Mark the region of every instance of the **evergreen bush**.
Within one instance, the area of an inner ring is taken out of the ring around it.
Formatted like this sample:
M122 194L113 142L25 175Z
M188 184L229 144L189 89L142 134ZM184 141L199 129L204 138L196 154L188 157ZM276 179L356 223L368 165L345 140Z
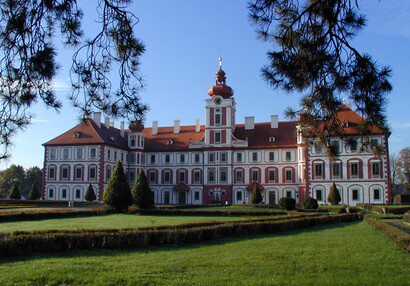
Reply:
M9 199L21 200L19 199L21 199L21 195L17 185L18 184L14 183L9 193Z
M134 202L138 208L143 209L150 209L154 207L154 204L153 193L152 193L146 176L144 170L141 170L138 175L137 179L134 184L131 191L132 197Z
M118 212L126 211L131 204L132 206L132 201L133 201L128 183L123 168L121 161L118 162L115 168L106 188L103 194L103 199L104 203L108 205L113 209L114 209Z
M290 210L295 210L296 206L296 202L294 198L284 197L279 200L279 207L283 209Z
M304 209L318 209L318 204L316 199L308 197L309 198L307 198L303 201L303 205Z
M36 182L32 182L34 183L32 184L28 195L28 199L31 200L36 200L41 198L41 194L37 186Z
M90 183L88 187L84 198L85 198L85 200L90 202L96 200L96 196L93 188L91 184Z
M262 198L260 188L259 190L256 184L255 185L252 192L251 197L251 203L254 204L260 204L258 203L262 202Z
M336 183L333 183L330 189L330 191L328 197L328 202L332 203L330 204L333 205L338 205L338 204L341 200L341 198L338 190L335 184Z

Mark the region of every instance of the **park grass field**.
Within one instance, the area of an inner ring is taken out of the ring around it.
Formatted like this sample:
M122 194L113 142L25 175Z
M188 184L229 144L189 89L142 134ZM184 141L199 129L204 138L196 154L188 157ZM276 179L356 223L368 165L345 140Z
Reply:
M59 230L104 229L133 228L166 225L175 225L188 223L243 220L251 217L237 216L161 216L151 215L129 214L112 214L110 215L81 217L71 218L49 219L30 221L6 222L0 223L0 232L28 231L41 230ZM263 218L264 216L258 216L258 218Z
M287 232L277 235L262 235L222 239L200 244L194 244L185 246L151 247L141 250L106 250L80 251L50 255L19 257L10 259L0 258L0 285L7 285L407 285L410 280L410 255L398 250L392 242L385 239L382 234L375 230L365 222L356 222L316 227L308 229Z

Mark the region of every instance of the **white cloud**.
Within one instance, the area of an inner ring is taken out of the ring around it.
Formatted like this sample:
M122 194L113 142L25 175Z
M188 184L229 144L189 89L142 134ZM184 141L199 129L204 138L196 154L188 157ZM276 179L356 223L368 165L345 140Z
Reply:
M392 126L393 128L397 129L410 128L410 122L406 122L408 123L393 123Z
M54 80L52 84L53 89L56 91L65 91L70 89L70 84L66 83L65 81L59 80Z
M46 123L50 122L49 121L44 119L36 119L34 118L30 120L33 122Z

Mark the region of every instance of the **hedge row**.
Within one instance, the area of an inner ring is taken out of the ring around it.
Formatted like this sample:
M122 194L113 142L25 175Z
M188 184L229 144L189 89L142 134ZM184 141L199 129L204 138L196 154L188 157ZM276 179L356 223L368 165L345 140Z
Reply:
M232 222L221 224L188 228L152 229L145 230L141 229L103 230L67 232L29 233L14 233L0 236L0 255L6 255L25 254L28 252L50 252L74 250L92 249L139 248L152 245L183 244L199 242L224 237L232 237L252 234L269 233L274 233L282 231L318 225L342 222L350 222L361 218L355 214L345 214L341 215L330 215L311 217L306 217L283 220L271 221L252 221Z
M136 210L138 213L146 215L189 215L196 216L194 215L203 216L257 216L280 215L285 215L288 213L285 211L271 210L267 211L261 210L262 211L256 210L233 210L229 209L225 210L215 210L197 209L193 210L187 209L189 210L175 209L160 209L156 208L154 209L146 209Z
M15 206L24 205L62 205L66 206L68 205L68 201L44 200L18 200L4 199L0 199L0 205L11 205ZM74 201L75 206L76 205L104 205L102 204L104 203L95 201L95 202L78 201Z
M407 233L396 227L389 225L388 223L381 219L374 218L374 217L370 215L365 215L364 220L375 228L380 231L389 239L393 241L402 249L408 253L410 253L410 234Z
M403 217L403 221L407 223L410 223L410 212L408 211Z
M62 209L44 210L36 210L14 211L0 212L0 222L18 221L31 220L45 219L60 218L75 217L84 216L101 215L105 215L113 212L107 209L97 208L93 208L95 209L79 210Z
M373 211L380 214L403 214L407 212L410 208L409 206L405 207L397 207L379 206L373 206L372 211Z

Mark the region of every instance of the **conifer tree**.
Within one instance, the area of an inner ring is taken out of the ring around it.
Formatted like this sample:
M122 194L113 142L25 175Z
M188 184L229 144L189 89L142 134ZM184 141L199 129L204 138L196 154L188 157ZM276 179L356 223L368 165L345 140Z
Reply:
M14 199L19 200L21 199L21 195L17 185L18 184L14 183L12 189L10 190L9 197L10 199Z
M335 184L336 183L333 183L330 189L330 191L328 197L328 202L329 202L333 205L338 205L338 204L341 200L341 198L338 190Z
M31 200L36 200L41 198L41 195L36 183L34 181L33 184L32 184L28 195L28 199Z
M116 210L117 212L121 212L128 209L129 206L132 205L132 198L130 190L123 168L121 161L118 162L115 168L106 188L103 195L103 199L104 203L108 205L112 208Z
M138 175L138 177L133 186L132 191L131 191L134 202L137 206L138 208L143 209L149 209L154 207L153 193L152 193L146 176L144 170L141 170Z
M89 202L96 200L96 196L93 188L91 184L89 184L89 185L86 192L85 197L84 197L86 201L91 201Z
M255 185L252 192L251 197L251 203L254 204L260 204L258 203L262 202L262 198L260 188L259 190L256 184Z

